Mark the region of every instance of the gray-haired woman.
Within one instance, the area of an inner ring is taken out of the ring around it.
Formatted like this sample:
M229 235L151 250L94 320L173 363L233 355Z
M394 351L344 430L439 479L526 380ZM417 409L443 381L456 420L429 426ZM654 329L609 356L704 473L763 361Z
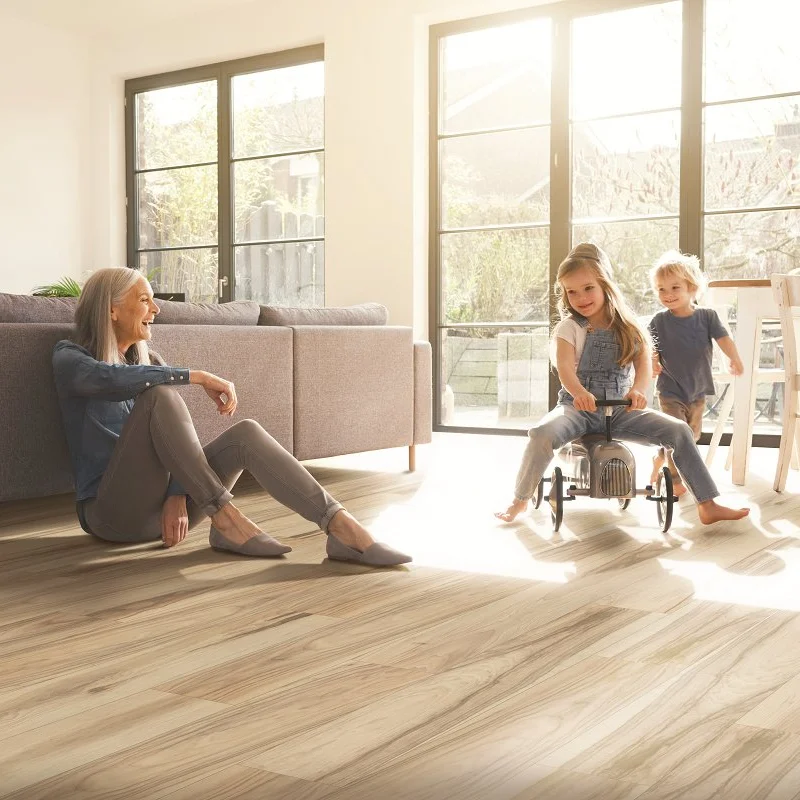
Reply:
M162 539L167 548L179 544L204 515L211 517L210 543L215 549L262 557L277 557L292 550L263 532L234 506L230 490L244 469L248 469L265 491L327 532L327 557L382 567L410 562L412 558L372 539L368 531L325 491L300 463L252 419L238 422L202 448L186 405L174 387L189 383L201 386L223 415L232 416L237 406L236 388L230 381L201 370L169 367L148 348L150 326L159 310L147 279L138 271L123 267L98 270L87 280L75 311L76 341L62 340L55 345L53 356L54 374L76 481L78 516L83 529L102 539L117 542L137 542Z

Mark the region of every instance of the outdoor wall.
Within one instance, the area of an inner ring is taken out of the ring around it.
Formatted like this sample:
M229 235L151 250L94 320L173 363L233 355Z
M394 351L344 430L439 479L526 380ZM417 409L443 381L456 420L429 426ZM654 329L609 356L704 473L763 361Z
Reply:
M87 262L87 246L93 230L88 208L89 181L88 149L89 65L86 42L77 36L22 19L0 9L3 46L0 50L0 121L0 243L3 251L0 260L0 292L27 293L35 286L66 275L79 276Z
M198 12L184 18L150 25L140 17L125 35L106 37L95 45L96 64L93 72L92 151L95 161L92 212L97 221L91 258L94 265L125 263L123 85L124 79L323 42L325 46L326 76L326 137L325 170L326 234L326 305L336 305L375 300L387 304L393 324L413 324L419 336L427 335L427 251L428 33L430 24L534 3L450 0L336 0L299 0L293 3L262 1L224 5L224 13Z

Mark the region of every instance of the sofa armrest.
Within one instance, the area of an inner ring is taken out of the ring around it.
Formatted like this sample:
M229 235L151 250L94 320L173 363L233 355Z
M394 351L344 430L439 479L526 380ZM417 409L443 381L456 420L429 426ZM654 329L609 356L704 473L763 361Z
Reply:
M294 391L295 455L302 460L386 448L411 446L414 438L414 356L412 328L392 326L293 326L294 346Z
M413 444L420 444L430 443L432 439L432 355L430 342L416 341L414 345L414 431Z

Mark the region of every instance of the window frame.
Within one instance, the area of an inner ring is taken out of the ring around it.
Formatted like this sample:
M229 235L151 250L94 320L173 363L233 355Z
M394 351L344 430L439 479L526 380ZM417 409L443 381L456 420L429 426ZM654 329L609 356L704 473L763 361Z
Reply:
M448 425L442 424L442 332L455 327L476 328L531 328L530 324L519 323L447 324L442 315L442 289L441 238L444 229L442 223L442 189L440 173L440 143L449 137L442 134L440 93L441 83L441 41L449 36L548 17L552 25L551 130L550 153L550 244L549 281L551 288L556 279L558 264L571 247L572 172L570 94L571 36L570 29L573 19L662 4L672 0L566 0L549 4L437 24L430 27L429 50L429 259L429 339L433 354L433 431L505 435L527 435L523 429L511 428ZM770 99L781 94L704 102L704 49L706 0L682 0L681 87L681 125L678 222L680 251L703 255L705 216L703 189L705 183L703 126L705 109L755 99ZM549 372L549 408L555 407L559 386L557 375L552 368ZM772 434L753 434L753 445L776 447L780 436ZM552 289L550 295L550 319L556 316ZM705 432L700 442L707 444L711 436ZM770 210L742 208L738 212ZM731 435L726 433L722 443L727 445ZM782 93L798 96L799 92Z
M237 59L125 80L124 99L125 110L126 234L127 264L137 266L139 253L179 249L208 249L216 247L218 254L218 288L217 299L219 303L229 302L235 297L234 242L234 201L232 181L234 164L251 158L234 159L232 151L233 121L231 103L231 83L233 78L245 74L324 61L324 44L316 44L273 53ZM136 170L137 137L136 120L136 95L143 92L208 80L217 80L217 155L218 195L217 200L218 228L216 245L186 246L171 248L139 248L139 214L137 184L137 176L146 170ZM325 234L321 236L303 237L287 240L268 240L266 244L281 244L297 242L325 242ZM324 141L322 148L298 151L298 153L325 152ZM295 155L291 152L279 154L283 156Z

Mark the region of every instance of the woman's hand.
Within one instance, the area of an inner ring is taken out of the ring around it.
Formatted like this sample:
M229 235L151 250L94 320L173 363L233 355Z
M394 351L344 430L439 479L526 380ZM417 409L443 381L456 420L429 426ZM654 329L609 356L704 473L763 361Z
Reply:
M162 525L162 539L166 547L172 547L183 541L188 533L188 515L185 495L173 495L167 497L163 505L161 521Z
M640 391L632 388L625 396L623 399L628 399L631 401L631 405L626 408L626 412L634 410L643 410L647 408L647 397Z
M232 416L236 409L238 402L235 387L233 383L211 373L199 370L190 370L190 382L201 386L208 395L215 403L221 415Z
M581 411L593 412L597 410L596 399L593 394L584 389L583 391L577 393L573 398L573 406L576 410Z

